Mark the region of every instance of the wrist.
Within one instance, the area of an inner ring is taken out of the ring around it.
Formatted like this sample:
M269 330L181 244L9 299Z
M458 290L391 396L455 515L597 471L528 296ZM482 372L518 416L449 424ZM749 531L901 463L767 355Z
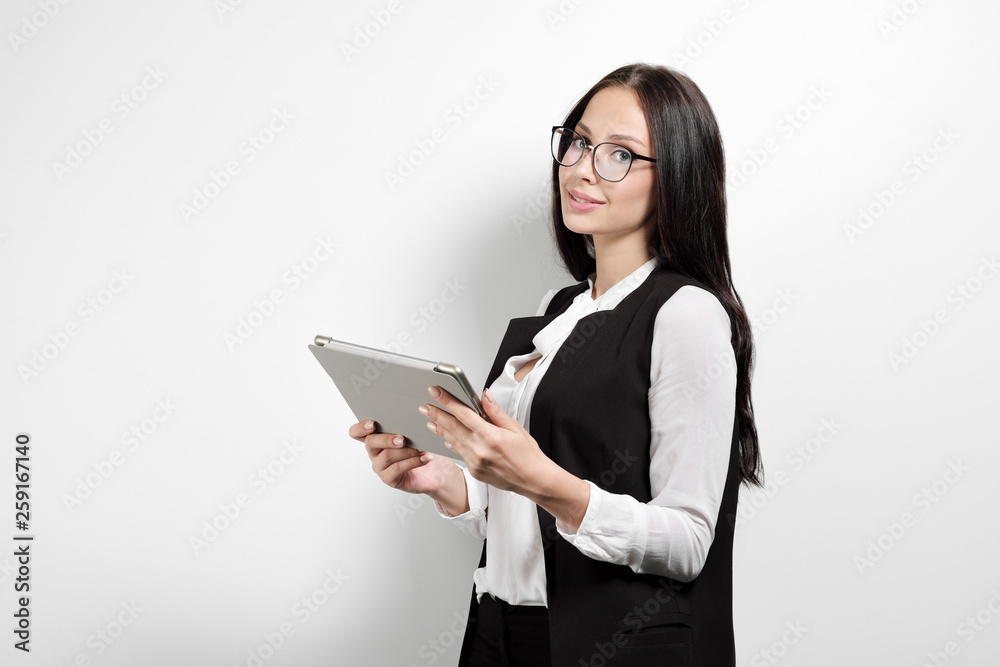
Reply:
M586 514L590 499L590 485L584 480L576 476L549 460L550 465L543 470L533 491L528 497L548 512L563 525L567 526L575 533Z
M470 510L468 499L468 491L464 471L453 461L444 456L448 464L445 469L441 486L438 490L426 492L426 495L440 505L448 514L455 516L466 513Z

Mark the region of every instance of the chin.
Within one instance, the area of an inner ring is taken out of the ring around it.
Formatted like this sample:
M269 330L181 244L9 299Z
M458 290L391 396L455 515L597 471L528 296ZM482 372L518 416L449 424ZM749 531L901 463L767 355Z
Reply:
M595 221L586 219L586 214L582 214L566 207L564 207L562 214L564 226L571 231L581 234L593 234L595 225L592 223Z

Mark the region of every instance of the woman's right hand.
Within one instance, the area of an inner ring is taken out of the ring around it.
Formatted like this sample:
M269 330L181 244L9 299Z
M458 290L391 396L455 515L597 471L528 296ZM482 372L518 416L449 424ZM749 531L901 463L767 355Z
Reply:
M353 424L349 430L350 437L364 444L374 471L384 483L391 487L410 493L425 493L432 496L440 495L449 478L450 468L459 468L456 464L446 457L436 455L411 447L405 446L405 439L403 435L376 433L372 419Z

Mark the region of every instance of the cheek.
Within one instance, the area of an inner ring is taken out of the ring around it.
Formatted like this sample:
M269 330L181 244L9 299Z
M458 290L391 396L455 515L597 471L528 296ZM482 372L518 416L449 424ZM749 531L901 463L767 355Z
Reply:
M636 186L628 194L629 208L635 215L644 219L655 208L656 202L656 190L651 179L643 179L644 182L634 183L630 185Z
M625 187L616 188L614 192L607 192L609 200L613 205L616 214L630 220L640 220L645 218L654 202L647 187L637 187L637 184L633 183Z

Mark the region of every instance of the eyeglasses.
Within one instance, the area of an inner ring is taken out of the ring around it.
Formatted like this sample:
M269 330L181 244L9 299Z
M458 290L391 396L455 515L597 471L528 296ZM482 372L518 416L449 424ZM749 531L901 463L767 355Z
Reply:
M610 182L619 182L625 178L634 160L642 160L655 163L655 159L639 155L625 147L614 143L606 142L591 146L584 137L570 128L555 126L552 130L551 148L552 156L560 166L569 167L578 163L587 149L591 149L594 171L603 179Z

